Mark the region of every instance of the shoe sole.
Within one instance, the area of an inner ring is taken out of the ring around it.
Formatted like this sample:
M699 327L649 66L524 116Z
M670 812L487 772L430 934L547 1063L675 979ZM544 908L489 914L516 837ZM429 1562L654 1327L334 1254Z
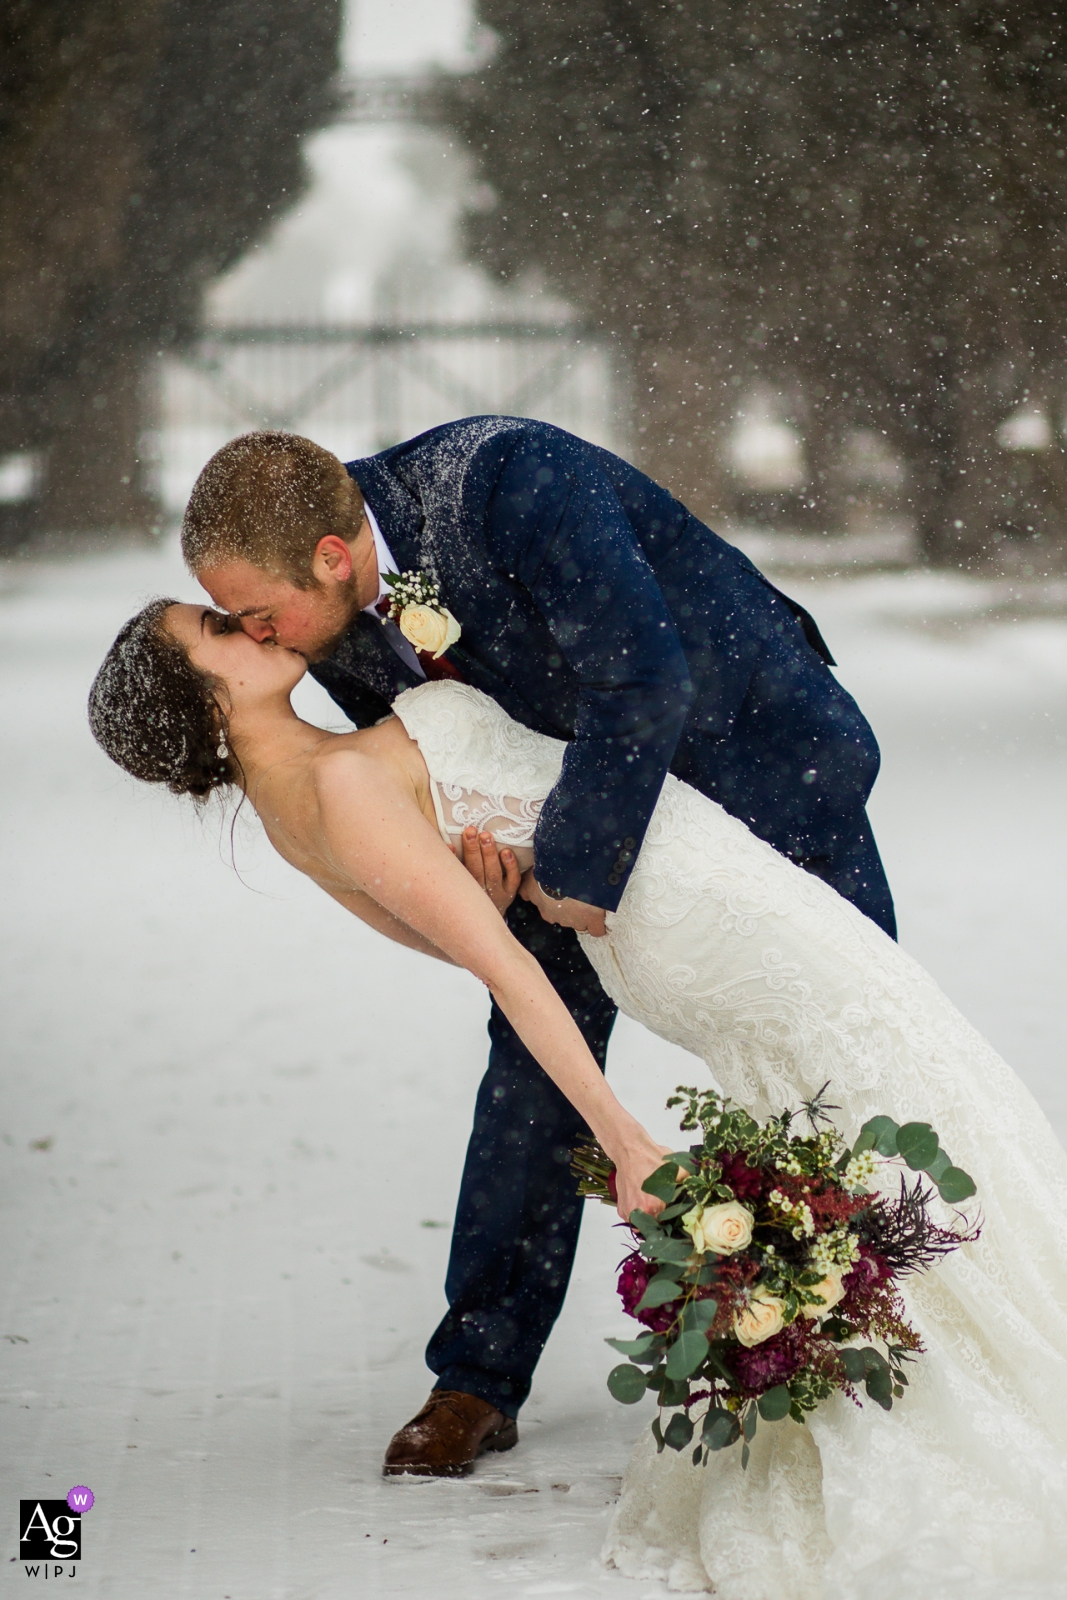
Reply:
M405 1464L401 1463L383 1465L383 1476L422 1476L455 1478L471 1475L477 1458L488 1452L505 1452L515 1447L518 1442L517 1425L510 1419L505 1426L482 1441L478 1449L476 1458L466 1462L433 1467L418 1463Z

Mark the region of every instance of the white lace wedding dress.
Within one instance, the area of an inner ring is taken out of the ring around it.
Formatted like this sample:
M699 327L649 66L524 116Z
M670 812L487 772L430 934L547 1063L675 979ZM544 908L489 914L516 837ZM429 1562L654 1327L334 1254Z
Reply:
M907 1310L926 1344L905 1397L888 1412L835 1397L802 1425L760 1425L747 1473L735 1447L694 1469L687 1453L656 1455L645 1416L603 1557L629 1576L664 1579L674 1591L710 1591L726 1600L1020 1600L1067 1595L1067 1160L1042 1112L1018 1079L900 947L826 885L788 862L710 800L669 775L608 937L581 941L606 990L626 1014L704 1059L721 1089L760 1118L795 1106L829 1079L846 1136L876 1113L932 1122L953 1159L975 1178L983 1223L981 1239L907 1284ZM514 723L492 700L466 685L438 681L403 693L393 707L428 762L445 837L469 818L516 846L531 842L539 807L558 776L565 746Z

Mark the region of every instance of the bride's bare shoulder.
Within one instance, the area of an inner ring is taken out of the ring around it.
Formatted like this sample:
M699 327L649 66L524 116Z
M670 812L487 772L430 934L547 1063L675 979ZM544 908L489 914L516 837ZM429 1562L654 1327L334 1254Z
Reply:
M349 789L354 785L417 784L422 766L418 750L398 718L391 717L378 725L328 740L314 752L310 764L310 774L315 787L325 796Z

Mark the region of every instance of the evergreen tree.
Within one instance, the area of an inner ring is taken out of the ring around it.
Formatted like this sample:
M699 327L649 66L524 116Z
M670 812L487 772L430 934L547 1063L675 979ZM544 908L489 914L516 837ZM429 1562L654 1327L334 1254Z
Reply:
M996 427L1017 402L1060 406L1063 226L1067 202L1067 33L1060 15L1040 0L803 0L540 0L479 0L479 16L500 39L494 60L454 101L452 115L475 148L499 200L495 212L470 219L472 250L506 274L533 262L632 353L642 461L705 514L732 510L732 490L721 466L739 395L759 377L771 382L806 434L809 457L808 513L819 527L834 523L844 436L856 426L877 429L908 462L910 496L926 549L944 559L978 554L997 538L1058 530L1067 511L1059 444L1026 471L996 445Z
M46 461L38 516L44 526L70 529L142 524L154 514L143 483L140 455L146 367L156 353L194 332L203 288L257 238L303 189L300 137L330 116L340 22L340 0L9 0L0 19L0 450L37 449Z

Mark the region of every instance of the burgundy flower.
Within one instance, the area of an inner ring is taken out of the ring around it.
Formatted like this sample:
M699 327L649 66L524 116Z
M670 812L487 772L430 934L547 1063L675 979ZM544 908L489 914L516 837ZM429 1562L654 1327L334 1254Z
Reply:
M730 1351L728 1360L744 1391L757 1394L785 1381L803 1366L806 1360L806 1330L792 1324L771 1338L749 1350L739 1346Z
M617 1285L624 1310L654 1332L663 1332L669 1328L676 1314L671 1303L663 1306L637 1312L635 1308L642 1298L648 1283L657 1270L655 1264L645 1260L639 1253L634 1252L623 1261Z
M881 1282L889 1280L894 1275L886 1260L861 1243L859 1258L842 1280L847 1294L855 1289L861 1291L872 1288Z
M743 1153L737 1152L718 1156L722 1169L722 1180L732 1189L738 1200L756 1199L760 1197L764 1183L764 1177L760 1169L749 1166Z

